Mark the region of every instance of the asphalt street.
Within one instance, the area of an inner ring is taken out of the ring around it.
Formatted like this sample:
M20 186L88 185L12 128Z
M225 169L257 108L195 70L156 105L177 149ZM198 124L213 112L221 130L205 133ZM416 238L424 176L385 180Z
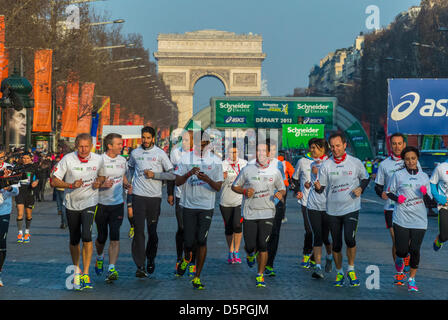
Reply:
M7 258L3 271L4 287L0 288L0 299L9 300L38 299L53 299L74 300L78 299L135 300L313 300L341 300L448 299L448 293L445 289L448 285L448 248L443 248L437 253L432 250L432 243L437 233L437 217L430 217L428 229L422 247L420 268L416 277L420 292L408 292L406 288L393 286L394 268L391 255L391 241L389 232L385 227L382 200L377 197L371 184L363 196L357 238L358 249L355 267L362 286L355 288L336 288L331 285L336 275L334 270L322 280L311 279L312 271L299 268L303 244L304 234L303 220L296 200L289 194L287 204L287 222L282 225L278 253L275 263L276 277L266 277L267 288L255 288L256 269L247 267L244 252L242 256L243 263L239 265L228 265L226 261L227 252L222 218L217 204L208 238L208 254L201 278L207 289L200 291L194 290L187 275L178 278L173 275L176 260L175 247L175 233L177 228L174 209L168 205L164 196L158 228L159 244L155 273L146 279L135 278L135 267L131 254L131 241L128 237L129 224L126 218L121 229L121 249L118 264L119 280L111 284L106 283L103 276L98 278L93 271L94 255L91 266L91 278L95 288L78 292L67 289L66 283L70 273L69 237L67 229L59 229L60 218L57 214L56 203L50 200L51 194L47 194L46 201L37 203L34 211L31 230L31 242L27 244L16 244L17 229L15 209L12 215L7 241ZM379 284L376 289L369 286L371 273L365 273L370 269L378 270ZM348 267L344 257L344 270Z

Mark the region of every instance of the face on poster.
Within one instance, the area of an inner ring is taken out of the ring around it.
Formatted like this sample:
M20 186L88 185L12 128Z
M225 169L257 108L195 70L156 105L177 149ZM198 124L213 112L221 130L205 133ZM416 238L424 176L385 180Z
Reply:
M26 140L26 110L25 108L20 111L12 110L8 110L9 119L10 141L10 145L13 145L17 147L25 144Z

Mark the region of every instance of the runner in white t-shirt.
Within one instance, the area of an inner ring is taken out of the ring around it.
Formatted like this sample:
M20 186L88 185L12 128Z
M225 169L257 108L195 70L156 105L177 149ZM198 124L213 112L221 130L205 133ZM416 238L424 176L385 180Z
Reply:
M162 194L162 186L163 180L174 180L173 167L166 153L155 145L155 137L156 133L154 128L148 126L141 129L142 141L142 145L138 148L132 151L128 165L133 177L132 180L132 202L134 221L134 237L132 241L132 255L134 262L137 266L136 277L144 278L153 273L155 269L155 259L157 254L158 244L157 226L160 213ZM148 232L148 242L145 242L145 225ZM145 269L145 257L146 259L146 272Z
M176 245L177 260L175 268L175 273L177 273L177 268L183 260L184 244L184 229L182 209L180 202L182 186L175 186L175 181L168 181L167 184L168 202L171 206L175 205L175 211L177 223L177 229L175 237ZM193 130L183 132L181 145L173 148L170 154L170 160L173 165L175 171L182 156L192 151L193 147ZM190 277L193 277L196 271L195 258L196 250L193 250L192 257L190 264L188 267L188 273Z
M393 223L396 252L397 257L395 263L396 271L402 275L402 283L405 279L404 272L404 259L410 253L410 270L408 282L408 291L418 291L415 279L420 259L420 250L427 227L427 207L433 207L437 204L432 200L430 189L430 182L427 174L418 168L418 164L419 152L417 148L409 146L402 151L401 156L404 161L405 168L396 172L387 187L387 194L388 198L396 202L393 215Z
M438 219L439 233L434 241L433 246L434 251L438 251L442 246L444 242L448 241L448 203L447 199L448 195L448 158L445 162L438 164L434 170L430 179L431 187L431 192L434 198L438 204L438 213L439 217Z
M225 234L229 250L227 259L227 263L232 264L240 264L241 260L239 250L242 237L242 218L241 213L242 195L233 192L231 188L233 183L243 168L247 165L247 161L238 157L238 149L236 144L230 144L227 148L230 155L230 158L223 161L223 169L224 181L222 187L220 202L220 209L223 217L225 229Z
M192 282L194 289L204 289L204 285L201 283L200 276L206 258L207 248L207 238L214 210L216 193L220 191L224 179L223 176L222 161L209 150L210 139L207 133L198 130L194 132L194 140L195 144L192 152L185 154L181 159L175 172L176 176L176 186L183 186L180 203L183 209L184 237L185 257L177 270L177 275L182 276L185 272L192 258L192 253L195 242L197 246L196 259L196 272ZM200 141L201 145L196 145L196 141Z
M391 156L382 161L379 165L378 171L375 180L375 191L379 197L385 200L384 211L386 226L390 233L393 245L392 246L392 253L393 261L396 261L396 255L394 231L392 222L393 218L393 213L396 203L388 198L385 189L391 181L394 174L404 168L404 162L401 157L401 153L406 146L406 143L404 135L400 133L394 133L389 138L392 152ZM404 278L400 274L396 274L395 283L399 285L403 283ZM404 271L408 273L410 268L409 263L409 256L405 258L405 266ZM421 169L420 165L418 164L419 169Z
M306 207L307 210L306 217L311 227L313 235L313 255L316 265L312 277L317 279L321 279L324 277L321 266L322 250L322 245L325 244L326 252L327 253L326 260L325 270L328 274L332 269L332 257L331 244L329 240L329 225L326 213L326 198L324 193L318 194L314 188L314 184L319 178L318 173L320 168L328 159L329 148L326 139L311 138L308 143L310 151L310 156L314 159L310 166L311 171L310 176L310 181L305 182L305 188L308 187L309 191Z
M123 146L122 135L111 133L104 138L104 147L106 151L103 155L105 181L99 190L99 200L98 209L95 218L98 234L95 244L97 252L97 256L95 266L95 271L99 277L103 272L104 248L109 233L110 243L108 252L109 254L109 265L106 277L106 281L113 281L118 279L118 272L115 268L119 253L120 228L123 220L124 210L124 187L132 194L132 187L128 182L126 175L127 162L125 158L120 156Z
M344 282L344 275L342 267L342 237L344 237L347 248L348 268L347 276L351 286L359 286L361 282L357 278L354 268L354 264L356 255L356 242L355 237L358 224L358 217L361 206L361 195L367 187L370 180L368 173L360 160L349 155L346 152L347 143L344 135L340 133L335 133L330 136L329 141L330 147L333 155L328 161L324 162L319 171L319 179L315 183L315 187L316 191L322 193L325 189L327 200L327 216L333 243L333 255L337 273L336 281L334 282L334 286L343 286Z
M80 290L93 287L90 280L89 273L89 269L93 250L92 235L92 227L98 203L98 189L105 180L103 164L103 160L101 156L90 152L92 149L92 137L88 134L81 134L76 137L75 144L77 151L68 154L64 156L54 169L51 182L51 187L61 188L65 188L64 202L70 234L70 251L73 263L78 268L75 274L74 285L75 290ZM82 256L83 266L83 275L80 274L80 242L81 238L83 242Z
M295 188L296 197L301 208L305 232L303 250L302 252L303 256L300 266L306 269L313 268L315 265L315 259L312 255L313 249L313 233L307 214L307 203L311 185L311 165L314 161L314 159L310 153L306 153L302 158L298 160L293 177Z
M275 199L281 201L287 192L283 181L283 177L277 167L270 165L270 161L271 141L267 138L265 142L259 143L257 146L256 163L247 165L240 173L234 182L232 188L234 192L244 195L243 216L243 231L245 243L245 249L247 253L247 262L250 268L254 266L256 257L258 264L258 272L256 278L256 287L266 287L263 274L268 260L268 241L272 231L276 210Z

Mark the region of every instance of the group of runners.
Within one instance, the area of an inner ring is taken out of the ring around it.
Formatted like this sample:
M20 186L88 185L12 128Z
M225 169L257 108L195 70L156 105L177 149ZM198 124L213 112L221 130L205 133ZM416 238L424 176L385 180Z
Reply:
M119 276L116 266L120 247L120 228L126 212L130 221L132 241L132 257L136 267L135 277L144 278L155 272L158 243L157 227L161 209L163 181L167 181L168 204L175 207L177 226L175 238L177 258L174 276L181 277L188 274L195 289L205 289L201 276L207 254L207 240L215 206L216 194L221 191L219 205L224 222L228 252L225 262L232 264L242 264L241 245L243 238L246 264L252 268L257 264L255 282L257 287L266 287L264 276L275 276L274 264L282 221L285 217L287 188L291 176L294 193L299 203L304 222L305 233L301 268L313 268L312 278L321 279L332 270L333 261L337 272L334 286L359 286L360 282L355 273L356 236L362 194L371 180L361 160L346 153L347 141L342 133L333 133L328 140L312 138L309 142L309 153L299 160L294 170L283 158L277 158L276 142L268 139L258 141L255 159L248 162L243 158L234 142L227 146L228 159L223 160L211 150L210 137L202 130L186 131L182 136L182 143L171 151L170 157L155 145L156 131L150 127L144 127L141 134L142 142L140 147L132 151L128 161L122 155L123 141L120 135L112 133L104 138L105 153L101 155L92 153L92 137L88 134L79 134L75 140L76 151L65 155L52 171L51 186L64 190L64 205L70 237L70 252L73 264L77 269L74 279L74 290L83 290L93 287L89 272L94 249L92 235L93 221L97 227L95 272L100 277L106 269L104 254L106 241L109 237L108 264L105 280L111 282L117 280ZM407 147L403 135L396 133L390 137L392 155L380 164L375 181L375 192L385 201L385 219L392 238L392 255L396 272L393 283L408 286L409 291L418 291L415 279L420 259L420 249L427 226L427 207L439 207L439 234L433 243L436 252L448 238L448 163L439 164L430 179L422 170L418 163L419 151L413 147ZM0 190L0 273L6 257L6 237L12 205L11 198L19 193L15 185ZM342 251L345 241L348 267L344 274ZM322 248L324 244L326 253L324 268Z

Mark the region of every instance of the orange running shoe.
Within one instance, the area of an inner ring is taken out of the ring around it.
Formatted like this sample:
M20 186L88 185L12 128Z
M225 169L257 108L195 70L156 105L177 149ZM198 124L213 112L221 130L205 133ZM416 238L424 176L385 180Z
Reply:
M408 273L409 271L410 273L410 254L408 254L404 259L404 264L405 266L403 271Z
M19 243L23 243L23 234L21 233L19 233L17 237L17 242Z

